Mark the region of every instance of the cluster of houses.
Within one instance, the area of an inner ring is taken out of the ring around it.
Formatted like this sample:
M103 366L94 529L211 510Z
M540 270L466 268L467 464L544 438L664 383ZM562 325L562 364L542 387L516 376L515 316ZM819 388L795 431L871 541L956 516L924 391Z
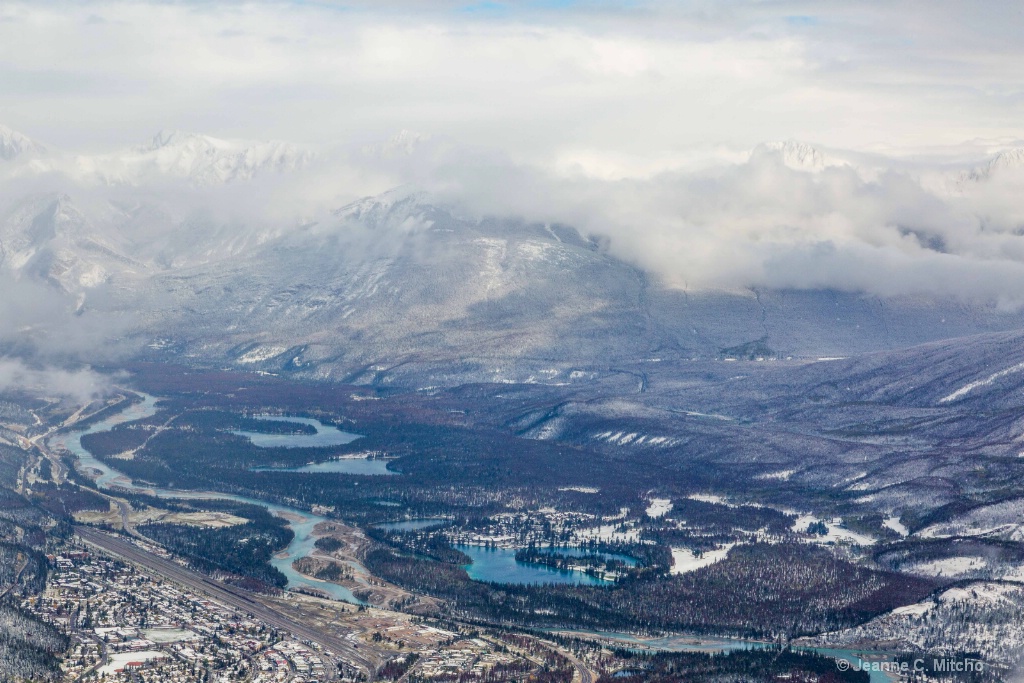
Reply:
M72 646L64 659L64 680L129 681L142 670L148 683L193 683L198 680L229 682L247 678L258 655L287 640L287 636L237 610L183 591L169 582L158 580L136 570L132 565L103 556L84 547L72 547L49 558L56 570L51 576L44 594L27 599L22 606L60 628L72 638ZM322 670L323 662L311 656L302 662L311 676Z

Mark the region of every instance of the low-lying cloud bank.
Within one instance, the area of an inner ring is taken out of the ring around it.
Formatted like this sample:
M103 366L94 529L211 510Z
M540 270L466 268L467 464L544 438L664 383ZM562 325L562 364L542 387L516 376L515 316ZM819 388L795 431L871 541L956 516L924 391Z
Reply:
M87 368L72 370L50 367L32 367L17 359L0 357L0 393L10 391L27 392L40 397L70 398L82 404L107 394L113 389L110 378Z
M442 196L482 214L517 215L533 220L565 222L604 240L610 252L659 275L675 287L735 289L755 287L809 289L829 288L881 296L926 296L1016 308L1024 304L1024 208L1017 199L1024 191L1024 165L1013 152L994 159L979 156L975 163L917 162L819 150L794 143L757 148L746 162L718 165L696 171L671 171L640 179L605 180L479 160L436 165L418 178Z
M331 212L350 201L399 186L423 190L427 200L449 205L471 216L517 217L530 221L569 224L602 241L611 254L634 263L677 288L739 290L751 288L835 289L885 297L920 296L1017 309L1024 303L1024 204L1024 152L1011 146L999 152L981 145L925 155L895 157L819 148L795 142L761 145L740 161L705 162L698 168L677 168L642 177L603 178L578 168L516 162L500 150L466 146L447 138L404 133L383 144L294 149L258 165L266 146L183 135L146 157L135 150L131 167L106 154L121 175L103 175L95 162L53 154L9 172L5 182L7 226L0 225L0 242L6 250L29 228L14 226L22 206L9 198L65 195L75 207L73 239L86 229L161 268L180 268L233 256L267 241L298 236L310 227L354 232L345 259L373 258L387 251L387 242L405 240L405 234L369 233L335 218ZM20 307L11 296L0 307L22 311L3 315L10 321L59 305L36 286ZM199 165L205 145L240 150ZM85 329L77 337L91 343L92 333ZM104 236L105 220L119 227ZM243 164L244 178L232 164Z

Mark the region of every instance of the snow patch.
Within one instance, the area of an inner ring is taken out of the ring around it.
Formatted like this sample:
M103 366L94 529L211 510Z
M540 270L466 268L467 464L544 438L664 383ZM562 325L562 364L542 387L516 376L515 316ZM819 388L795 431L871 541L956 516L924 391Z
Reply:
M829 543L846 543L863 546L872 545L877 541L873 538L842 527L843 518L836 518L829 520L822 520L811 514L800 514L793 525L792 530L798 533L806 533L808 526L814 523L824 522L828 532L823 535L813 535L810 539L812 543L824 544Z
M901 523L900 518L895 516L884 519L883 526L894 531L900 535L905 537L909 535L909 531L905 525Z
M984 569L987 565L985 558L977 557L953 557L919 563L904 568L905 571L909 571L915 574L939 577L954 577L963 575L977 570Z
M671 548L673 563L670 573L674 575L687 573L718 562L724 559L735 544L731 543L711 551L705 552L699 557L691 550L684 548Z
M665 447L670 447L679 443L678 439L672 437L662 436L652 436L640 433L619 431L615 432L610 431L606 431L595 434L593 438L612 444L621 446L630 445Z
M773 472L759 475L754 479L763 480L777 480L788 481L790 478L797 470L782 470L784 471Z
M921 616L925 614L936 606L933 601L927 601L897 608L891 611L891 614L895 615L912 616Z
M940 400L939 403L948 403L959 399L976 389L983 386L987 386L992 384L999 379L1008 375L1024 371L1024 362L1023 362L992 374L984 379L969 383L958 389Z
M669 512L673 507L670 499L664 498L652 498L646 510L646 514L652 518L660 518Z
M287 351L287 347L275 346L266 346L264 347L258 347L244 354L237 359L238 363L248 364L257 363L269 360Z

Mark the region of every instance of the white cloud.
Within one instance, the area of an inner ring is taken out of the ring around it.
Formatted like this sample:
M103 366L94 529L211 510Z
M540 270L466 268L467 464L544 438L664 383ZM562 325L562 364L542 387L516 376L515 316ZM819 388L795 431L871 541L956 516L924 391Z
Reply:
M186 217L202 213L204 230L277 233L359 196L409 182L478 213L516 214L535 220L567 222L604 239L611 252L659 274L672 284L691 287L833 287L884 295L923 294L1020 306L1024 271L1022 174L1010 168L980 182L960 182L958 174L1019 139L1024 110L1024 21L1015 4L774 2L511 3L466 8L462 3L358 3L5 2L0 11L0 119L41 139L76 151L105 150L148 139L159 128L177 128L236 138L297 140L320 151L319 160L300 172L221 187L192 188L157 178L130 190L77 183L64 178L20 179L19 185L73 192L77 201L157 197L172 217L137 227L136 240L172 252L182 245L197 248L211 236L181 229ZM790 138L816 140L833 159L809 172L784 165L773 152L748 153L760 142ZM388 155L363 147L400 129L427 131L434 136ZM43 330L48 316L30 316L31 305L17 315Z
M581 3L555 11L508 4L504 11L459 11L459 6L416 3L340 7L315 3L236 3L8 2L0 26L0 120L65 146L147 137L157 128L174 127L233 137L278 138L312 142L375 138L402 128L426 130L476 144L503 146L516 159L544 164L583 151L608 165L623 157L670 160L700 145L744 149L766 140L795 137L847 148L933 144L1019 134L1024 48L1017 39L1022 20L1009 4L987 3L981 8L954 3L907 4L778 2L642 3L619 9L614 4Z
M54 396L71 398L82 403L107 394L112 388L110 379L89 369L70 370L52 367L32 367L16 359L0 357L0 392L13 391L27 391L39 396L50 397Z

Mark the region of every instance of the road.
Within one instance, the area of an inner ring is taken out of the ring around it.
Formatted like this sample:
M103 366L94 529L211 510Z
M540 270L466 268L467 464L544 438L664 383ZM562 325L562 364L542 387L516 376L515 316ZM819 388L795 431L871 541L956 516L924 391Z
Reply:
M75 533L83 540L183 586L204 593L217 601L252 615L274 628L289 632L297 638L316 643L360 668L373 680L377 669L376 661L354 648L352 643L330 633L326 633L285 616L260 602L254 596L220 583L210 578L147 551L121 539L91 528L76 526Z
M10 586L9 586L2 592L0 592L0 599L4 598L16 588L17 588L22 575L29 562L28 556L22 560L21 566L18 569Z
M579 683L594 683L594 675L587 666L568 650L560 646L553 642L537 638L534 638L535 642L557 653L569 661L579 675Z
M580 677L580 683L594 683L594 675L586 665L566 649L548 641L540 640L540 643L554 650L567 659L573 666Z
M578 675L578 681L574 676L574 683L595 683L595 674L580 660L567 649L560 646L556 643L531 636L523 636L523 634L516 634L521 637L525 637L533 641L538 645L554 652L563 657L570 662ZM523 650L513 643L507 642L499 636L482 636L485 640L502 645L517 654L539 666L543 665L543 661L531 656L529 652Z

